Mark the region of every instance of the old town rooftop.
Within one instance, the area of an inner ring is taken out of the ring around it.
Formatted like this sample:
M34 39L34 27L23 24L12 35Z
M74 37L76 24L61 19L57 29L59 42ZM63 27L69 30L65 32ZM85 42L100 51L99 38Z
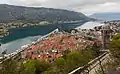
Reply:
M93 45L94 41L86 40L82 38L78 37L76 37L76 36L69 33L61 34L63 33L57 33L49 35L47 39L42 40L36 44L31 46L30 48L27 48L24 50L25 58L36 59L43 60L47 60L52 61L56 58L58 58L62 56L63 56L63 52L66 50L72 51L75 50L82 50L86 48L88 46Z

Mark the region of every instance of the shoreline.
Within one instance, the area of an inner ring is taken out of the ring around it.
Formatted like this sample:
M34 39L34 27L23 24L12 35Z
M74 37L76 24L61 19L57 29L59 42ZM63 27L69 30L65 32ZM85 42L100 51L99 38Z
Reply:
M33 41L31 41L30 44L32 43L36 43ZM39 38L35 41L39 40L38 41L42 38ZM27 46L28 46L26 42L25 46ZM24 45L22 45L23 46L24 48ZM80 27L79 25L78 27ZM83 23L83 25L84 25L84 24ZM89 24L88 23L88 25L89 25ZM43 37L44 37L44 36L43 35ZM20 45L20 47L21 47L21 46ZM17 47L17 49L18 49L18 48Z
M12 55L15 55L23 51L25 50L23 49L30 47L35 44L39 42L41 41L39 40L42 40L46 38L50 35L56 32L59 32L58 29L56 29L51 32L43 36L42 36L36 40L31 42L30 44L26 44L21 46L21 48L19 48L15 51L11 53L5 54L6 57L8 57ZM6 51L7 50L3 50L2 52ZM1 55L1 54L0 53L0 55Z

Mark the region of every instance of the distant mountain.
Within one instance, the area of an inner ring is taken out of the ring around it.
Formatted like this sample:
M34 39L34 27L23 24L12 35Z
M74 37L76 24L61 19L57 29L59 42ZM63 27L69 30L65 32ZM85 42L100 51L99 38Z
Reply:
M120 20L120 12L106 12L104 13L96 13L89 16L89 17L101 20Z
M90 20L88 17L83 14L79 12L79 13L77 12L60 9L46 8L41 7L41 8L30 7L16 6L4 4L0 4L0 19L1 21L14 20L32 20L47 21L45 20L50 21L55 21L57 20L62 21L66 21L81 20L86 20L84 21Z

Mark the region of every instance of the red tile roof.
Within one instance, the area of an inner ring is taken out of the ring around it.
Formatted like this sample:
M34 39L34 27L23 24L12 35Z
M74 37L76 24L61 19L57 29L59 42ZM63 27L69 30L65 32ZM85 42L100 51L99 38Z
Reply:
M49 59L53 60L53 59L61 57L61 56L65 49L67 49L72 50L70 49L75 50L77 49L80 50L85 48L85 46L90 45L94 43L93 41L85 40L81 38L77 38L76 40L76 37L71 35L63 34L65 35L61 34L53 34L49 36L47 40L41 40L40 43L39 43L35 45L31 46L31 49L27 48L29 49L25 49L25 54L28 54L29 51L29 53L28 57L32 56L32 59L43 59L43 60L47 59L51 60ZM46 51L41 53L43 54L36 54L38 53L31 54L30 55L30 51L32 53L32 52L36 52L37 50L44 51ZM59 53L52 52L52 50L57 50L58 52ZM49 52L49 54L45 54L48 52Z

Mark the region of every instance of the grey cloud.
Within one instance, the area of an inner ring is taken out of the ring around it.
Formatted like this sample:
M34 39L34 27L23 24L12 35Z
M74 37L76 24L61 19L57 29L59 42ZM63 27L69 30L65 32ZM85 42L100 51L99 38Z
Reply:
M55 8L65 9L79 11L86 13L90 14L88 13L100 12L103 7L104 10L106 8L106 10L107 11L108 9L108 11L112 10L112 9L117 11L117 8L118 8L119 11L119 7L118 7L116 7L120 5L120 0L10 0L11 5L12 4L21 5L27 6L31 6L42 7L40 6L44 7ZM105 5L103 5L107 3L109 4L112 3L116 3L116 5L110 5L112 6L108 8L107 9L106 7ZM114 9L113 7L114 6Z

